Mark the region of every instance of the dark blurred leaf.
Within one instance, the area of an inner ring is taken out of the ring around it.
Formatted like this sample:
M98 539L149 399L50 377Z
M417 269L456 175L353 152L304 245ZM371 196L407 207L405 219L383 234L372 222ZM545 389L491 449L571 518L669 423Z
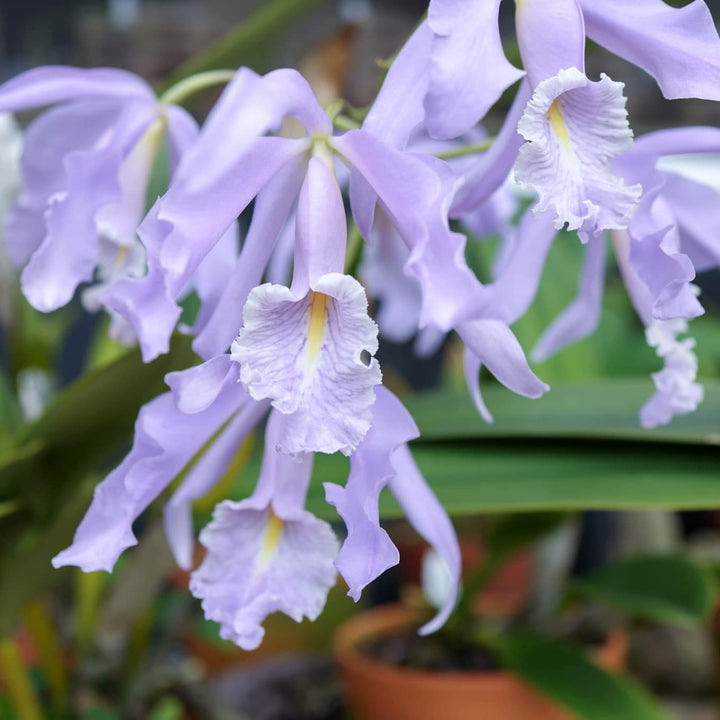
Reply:
M527 546L539 540L557 528L569 516L565 513L549 512L509 514L497 519L489 529L486 539L489 554L502 558L511 556Z
M202 53L195 56L182 65L165 81L160 89L162 91L183 79L197 73L215 69L234 68L245 65L262 72L272 69L267 56L271 41L279 32L312 8L328 3L328 0L270 0L260 5L258 10Z
M143 364L138 351L132 351L112 364L93 370L57 396L40 419L22 430L16 440L16 447L0 458L0 502L16 502L19 510L0 518L0 526L3 542L0 552L0 623L9 628L22 607L62 574L50 567L50 558L71 541L74 531L88 504L94 484L86 481L87 473L104 471L130 441L134 422L140 406L167 389L163 381L165 373L192 365L195 361L188 338L177 336L173 341L170 353L149 364Z
M645 691L628 679L608 673L589 660L583 651L576 648L527 633L501 636L495 648L499 653L504 667L544 694L549 696L581 718L588 720L671 720L668 716Z
M699 623L706 619L714 606L716 595L716 588L711 574L698 564L683 556L648 556L628 559L602 568L589 575L570 582L570 592L594 601L605 603L635 616L662 623L685 624Z

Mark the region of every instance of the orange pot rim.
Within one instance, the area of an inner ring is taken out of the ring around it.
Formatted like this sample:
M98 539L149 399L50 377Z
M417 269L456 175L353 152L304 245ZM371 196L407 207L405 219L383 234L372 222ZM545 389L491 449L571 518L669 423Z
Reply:
M341 666L352 666L367 676L383 676L389 680L393 678L404 683L425 683L429 681L446 687L448 691L463 686L476 686L481 682L486 688L514 685L520 680L513 674L505 670L429 670L400 666L368 656L359 649L361 641L387 634L392 631L410 627L416 622L417 614L402 604L391 604L376 607L357 614L345 622L336 632L333 644L333 655ZM612 672L624 668L628 642L627 634L620 629L609 634L604 644L594 651L593 655L600 665Z

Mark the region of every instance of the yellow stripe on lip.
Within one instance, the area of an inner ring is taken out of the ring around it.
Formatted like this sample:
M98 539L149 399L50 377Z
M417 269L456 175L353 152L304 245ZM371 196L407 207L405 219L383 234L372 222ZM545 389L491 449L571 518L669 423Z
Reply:
M323 343L327 321L327 307L330 299L328 295L318 292L310 291L310 297L307 332L307 360L309 364L314 364L317 359Z
M271 508L268 512L267 524L262 541L259 561L261 568L267 567L275 552L283 531L283 521L275 515Z
M572 150L572 142L567 127L557 100L554 100L547 113L550 124L558 140L563 147L568 150Z

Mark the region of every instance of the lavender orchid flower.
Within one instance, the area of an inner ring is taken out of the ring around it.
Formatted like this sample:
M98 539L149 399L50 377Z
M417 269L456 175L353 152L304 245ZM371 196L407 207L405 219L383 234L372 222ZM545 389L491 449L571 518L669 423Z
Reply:
M181 107L160 105L149 86L131 73L112 69L85 70L65 67L47 67L26 72L0 86L0 110L17 111L54 105L31 123L27 133L22 161L23 189L8 219L7 238L8 250L15 264L26 265L21 278L24 295L37 309L48 312L68 303L79 283L97 282L84 293L83 301L92 311L102 304L102 292L121 277L140 277L145 270L145 252L134 232L145 212L145 197L151 170L163 135L167 133L171 158L175 161L197 134L195 122ZM116 334L122 337L127 330L116 318Z
M224 501L216 507L212 522L201 532L200 541L209 551L201 566L192 573L190 587L193 594L200 598L207 618L219 622L221 637L231 640L248 651L258 647L264 634L262 623L270 613L281 611L298 622L305 616L314 621L323 609L327 593L335 583L336 573L334 563L338 550L338 542L330 526L303 509L312 469L312 454L289 456L278 451L277 446L285 434L282 426L287 420L280 412L272 411L267 425L263 464L256 488L251 498L238 502Z

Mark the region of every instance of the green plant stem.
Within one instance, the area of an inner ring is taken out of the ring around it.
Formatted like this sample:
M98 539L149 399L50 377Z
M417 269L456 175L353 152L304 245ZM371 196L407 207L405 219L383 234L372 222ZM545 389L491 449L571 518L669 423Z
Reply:
M339 114L335 117L333 123L336 128L342 130L350 130L357 129L361 128L361 123L354 119L346 115Z
M349 230L345 266L345 274L354 276L358 268L362 256L363 244L363 239L356 224L352 222Z
M228 83L232 79L235 74L235 70L214 70L196 74L181 80L167 89L160 97L160 102L167 105L172 104L182 104L188 97L212 86Z
M108 574L103 571L90 572L86 573L78 569L75 572L75 622L76 644L81 653L88 652L96 627L99 610L100 600L107 583Z
M3 679L5 688L17 714L18 720L44 720L39 699L29 676L28 670L17 645L10 637L0 639L0 673Z
M489 149L492 145L495 138L490 137L481 142L467 145L435 154L439 158L445 160L483 152Z

